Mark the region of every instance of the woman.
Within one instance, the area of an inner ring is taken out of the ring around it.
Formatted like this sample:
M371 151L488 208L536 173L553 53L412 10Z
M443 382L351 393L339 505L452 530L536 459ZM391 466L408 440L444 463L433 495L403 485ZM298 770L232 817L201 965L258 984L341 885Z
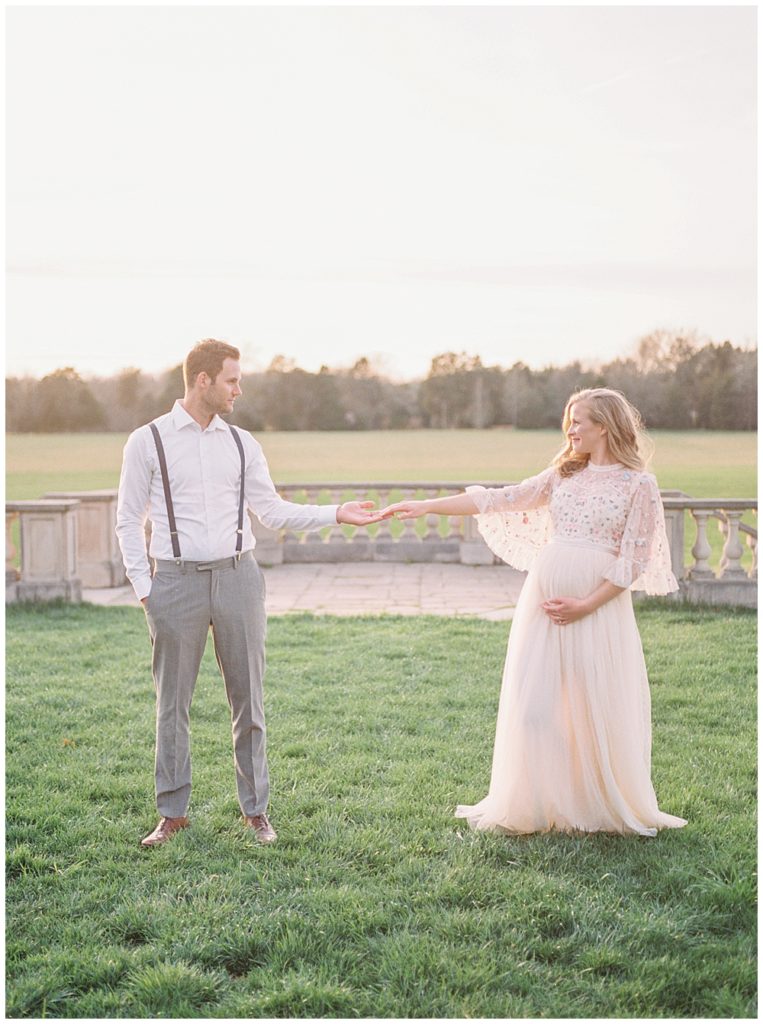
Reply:
M570 397L563 416L564 445L547 470L514 486L491 490L476 486L459 495L433 500L400 502L386 508L382 515L408 519L431 513L476 516L479 530L492 550L517 569L530 569L514 614L499 707L489 795L474 806L459 806L455 812L475 829L527 833L551 830L632 833L654 836L660 828L681 828L686 820L659 811L651 780L651 730L648 680L630 590L663 595L679 588L671 570L661 499L654 476L646 472L640 415L620 393L604 388L583 390Z

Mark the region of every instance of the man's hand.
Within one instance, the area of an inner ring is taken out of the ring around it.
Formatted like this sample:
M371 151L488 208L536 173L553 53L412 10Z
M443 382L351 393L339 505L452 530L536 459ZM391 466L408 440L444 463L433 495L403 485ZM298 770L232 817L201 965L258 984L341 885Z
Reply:
M374 502L368 501L364 502L356 501L352 501L344 503L337 508L337 523L359 526L366 526L380 521L382 517L378 511L373 512L367 511L374 508Z

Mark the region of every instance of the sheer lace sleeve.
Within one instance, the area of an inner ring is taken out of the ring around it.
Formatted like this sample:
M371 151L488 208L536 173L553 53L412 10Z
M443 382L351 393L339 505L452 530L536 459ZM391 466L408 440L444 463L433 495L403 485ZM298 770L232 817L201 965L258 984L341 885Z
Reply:
M633 495L621 542L618 558L604 574L605 578L621 587L645 591L649 594L663 595L679 589L672 570L662 502L654 475L644 473L640 478Z
M471 486L466 489L477 505L478 513L475 517L478 529L489 548L503 560L517 569L526 570L530 568L538 552L548 538L550 519L548 508L557 472L550 466L540 474L525 480L518 484L495 489L487 489L481 486Z

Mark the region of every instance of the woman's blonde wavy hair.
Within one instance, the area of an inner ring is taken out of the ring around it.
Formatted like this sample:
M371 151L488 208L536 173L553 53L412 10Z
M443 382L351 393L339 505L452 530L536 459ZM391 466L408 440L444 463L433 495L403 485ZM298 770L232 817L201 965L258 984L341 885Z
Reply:
M577 455L567 435L571 420L571 407L577 403L584 404L592 421L606 429L608 449L613 459L627 467L636 470L644 470L652 453L652 445L644 429L640 413L620 392L607 388L590 388L576 392L568 400L563 414L562 425L564 444L551 463L564 478L570 476L586 467L590 458L589 453Z

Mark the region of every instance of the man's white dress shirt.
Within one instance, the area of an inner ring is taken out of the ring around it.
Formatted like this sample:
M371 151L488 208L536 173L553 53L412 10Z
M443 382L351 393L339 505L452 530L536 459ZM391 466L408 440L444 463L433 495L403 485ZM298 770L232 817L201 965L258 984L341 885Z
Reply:
M236 554L241 463L239 451L228 425L217 415L204 430L177 401L170 412L154 420L162 440L166 458L181 558L196 561L211 561ZM145 543L145 521L152 520L151 558L174 559L159 460L149 424L134 430L125 446L119 489L116 529L128 577L139 600L148 596L152 584ZM248 431L236 428L243 445L245 457L245 503L267 528L313 529L336 523L338 505L305 505L284 501L275 490L261 446ZM242 552L256 547L249 517L244 515Z

